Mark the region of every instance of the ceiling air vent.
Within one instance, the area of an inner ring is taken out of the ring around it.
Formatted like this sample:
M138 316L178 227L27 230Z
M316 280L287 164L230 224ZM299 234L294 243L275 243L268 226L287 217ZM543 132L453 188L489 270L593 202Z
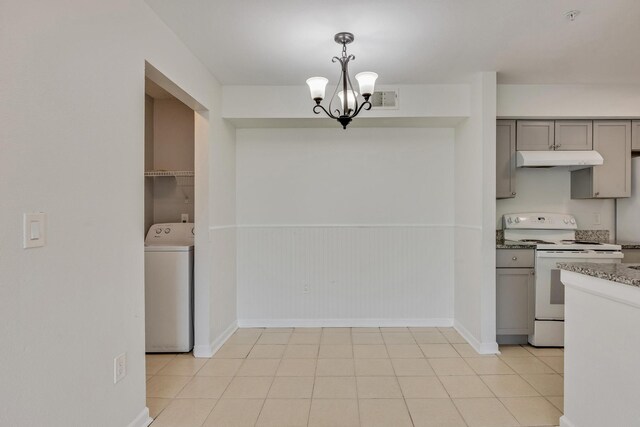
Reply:
M388 91L375 91L371 97L370 101L372 105L372 108L379 109L398 109L398 90L390 90Z

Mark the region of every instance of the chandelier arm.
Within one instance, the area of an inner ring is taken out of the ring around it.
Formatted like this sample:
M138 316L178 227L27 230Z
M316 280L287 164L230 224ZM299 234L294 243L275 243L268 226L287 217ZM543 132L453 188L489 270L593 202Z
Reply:
M353 111L355 112L359 111L359 105L357 97L352 83L350 79L350 76L348 72L348 63L350 59L355 59L354 55L349 55L346 60L344 68L344 73L348 82L350 89L354 96L354 107ZM345 93L345 99L349 98L348 97L345 89L344 95ZM355 117L355 114L352 116L350 117Z
M328 105L328 109L331 111L333 108L332 106L335 98L336 98L340 84L338 83L330 100ZM333 62L339 61L341 65L341 72L339 78L339 82L342 77L342 59L337 57L334 57L332 61ZM337 114L334 116L332 115L333 118L337 117L341 115L340 109L336 109Z
M333 119L337 119L338 117L332 114L320 104L316 104L313 108L313 112L316 114L320 114L320 111L316 109L318 108L325 112L326 115Z
M363 102L360 106L356 111L351 117L351 118L355 118L363 109L368 111L369 110L372 108L372 104L368 101Z

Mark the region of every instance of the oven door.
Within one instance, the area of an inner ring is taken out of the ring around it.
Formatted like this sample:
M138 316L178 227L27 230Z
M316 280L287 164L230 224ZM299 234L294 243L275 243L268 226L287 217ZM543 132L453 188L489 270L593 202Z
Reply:
M621 252L572 251L554 251L536 250L535 276L535 291L536 295L535 310L535 320L564 320L564 286L560 280L560 269L556 267L558 262L578 262L601 263L620 263L623 256Z

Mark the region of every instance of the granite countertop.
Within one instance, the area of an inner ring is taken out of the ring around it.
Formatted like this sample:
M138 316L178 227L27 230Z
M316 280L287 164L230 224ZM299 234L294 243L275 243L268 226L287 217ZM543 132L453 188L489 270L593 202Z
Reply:
M607 263L603 264L597 263L558 263L558 267L564 270L578 273L620 283L632 286L640 287L640 264L617 264ZM638 269L632 268L637 266Z
M640 243L634 243L629 242L625 243L617 243L621 245L622 249L640 249Z
M496 248L499 249L535 249L536 245L532 243L530 244L524 243L510 244L506 244L504 240L500 241L496 241Z

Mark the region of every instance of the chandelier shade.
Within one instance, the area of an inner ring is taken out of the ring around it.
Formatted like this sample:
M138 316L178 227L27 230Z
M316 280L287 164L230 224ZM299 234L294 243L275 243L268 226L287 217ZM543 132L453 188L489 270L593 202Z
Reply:
M328 79L321 77L310 77L306 82L310 89L311 97L314 101L318 99L323 100L325 96L326 85L328 84Z
M346 32L335 34L334 39L337 43L342 45L342 56L333 57L332 62L340 64L340 78L335 90L326 109L321 103L325 98L325 93L328 79L321 77L312 77L306 80L312 98L316 104L313 108L314 113L319 115L322 110L329 117L338 121L344 129L363 109L370 110L371 106L369 99L374 92L377 74L369 71L358 73L355 77L358 82L361 95L364 101L359 100L359 94L354 89L348 71L348 65L351 60L355 60L355 56L347 54L346 45L354 41L354 34Z
M358 82L361 94L370 96L373 94L375 86L375 82L378 76L377 73L371 72L363 72L356 74L355 78Z
M356 100L358 95L358 93L350 90L348 91L347 92L347 107L348 111L349 111L353 110L356 104ZM344 106L344 91L341 91L337 93L340 100L340 104Z

